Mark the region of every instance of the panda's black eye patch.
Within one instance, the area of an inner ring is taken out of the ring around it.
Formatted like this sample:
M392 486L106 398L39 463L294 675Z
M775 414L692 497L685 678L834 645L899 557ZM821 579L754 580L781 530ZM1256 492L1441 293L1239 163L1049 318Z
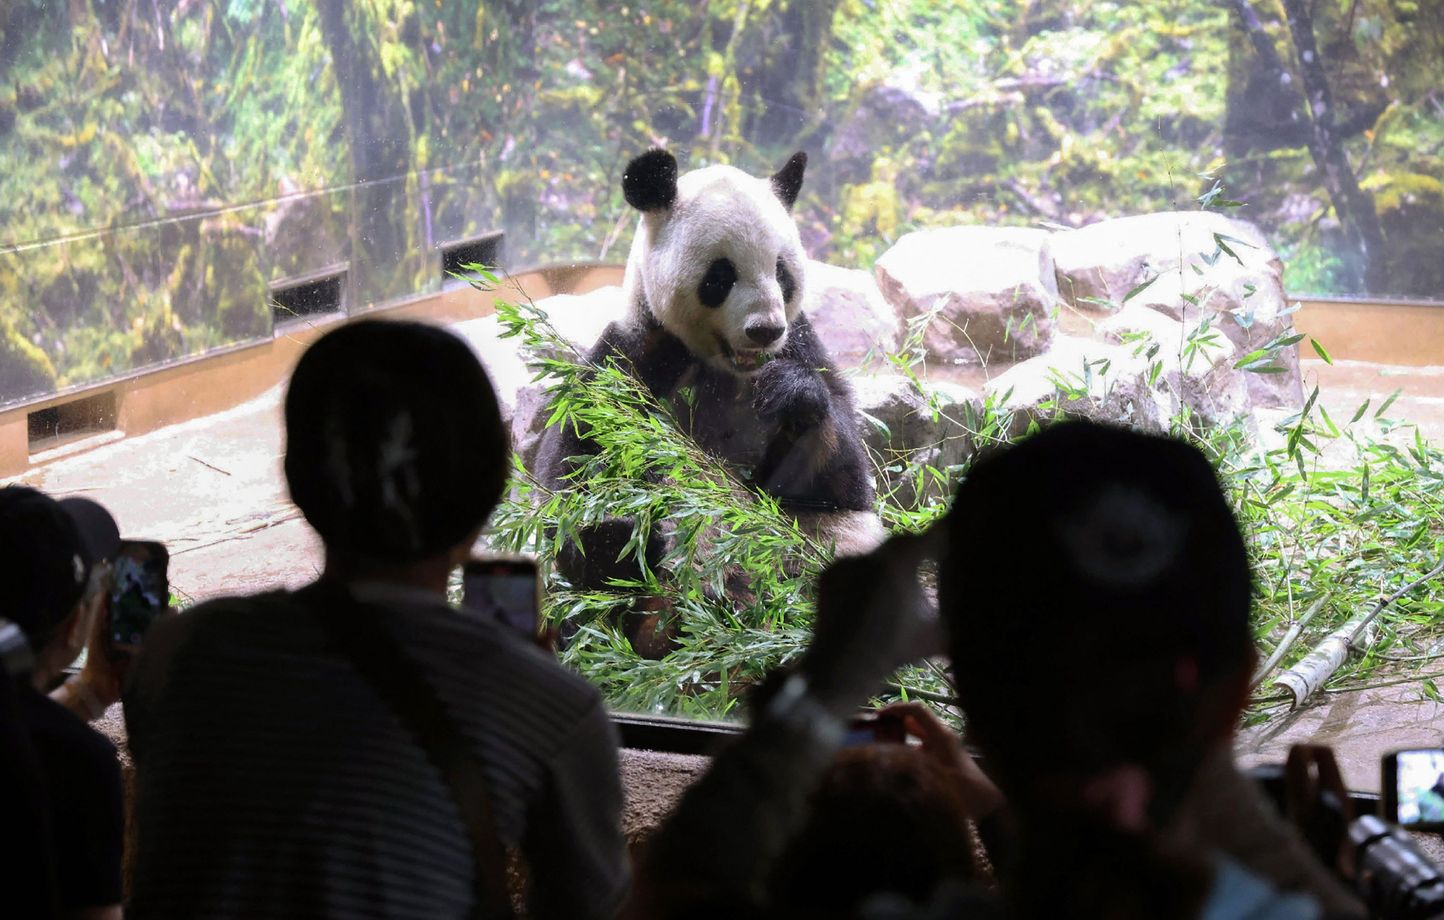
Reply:
M737 273L734 265L729 259L719 258L711 263L698 286L698 298L702 305L713 308L720 307L727 297L737 280Z
M776 267L776 276L785 302L791 302L796 291L796 282L783 260L779 258Z

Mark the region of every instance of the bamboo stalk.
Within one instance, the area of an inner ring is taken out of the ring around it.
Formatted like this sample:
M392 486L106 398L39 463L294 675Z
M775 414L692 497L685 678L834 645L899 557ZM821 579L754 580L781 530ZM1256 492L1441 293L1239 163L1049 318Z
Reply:
M955 697L918 688L908 687L904 685L890 682L887 687L895 692L911 697L949 706L957 706L957 701Z
M1305 612L1301 617L1290 626L1266 661L1256 670L1250 682L1250 690L1256 689L1286 655L1301 635L1303 630L1332 597L1332 593L1326 593L1318 598Z

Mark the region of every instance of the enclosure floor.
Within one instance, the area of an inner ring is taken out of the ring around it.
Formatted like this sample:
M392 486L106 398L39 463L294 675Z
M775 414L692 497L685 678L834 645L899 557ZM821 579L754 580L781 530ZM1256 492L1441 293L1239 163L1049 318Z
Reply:
M236 409L114 443L40 467L8 481L30 484L57 495L84 494L111 508L127 537L162 540L172 549L171 579L177 592L194 600L305 583L321 569L320 545L285 494L282 475L281 386ZM1423 699L1412 685L1329 695L1300 712L1243 734L1240 752L1250 761L1281 759L1289 744L1306 739L1336 746L1348 783L1356 789L1378 789L1378 754L1399 746L1440 743L1441 705ZM1310 360L1304 365L1309 387L1318 382L1327 411L1342 424L1364 398L1374 396L1374 405L1396 388L1404 389L1389 415L1415 420L1430 440L1444 444L1444 368L1405 368L1342 361L1332 367ZM976 374L959 374L962 382L977 385ZM496 379L499 386L520 382ZM493 366L494 377L507 373Z

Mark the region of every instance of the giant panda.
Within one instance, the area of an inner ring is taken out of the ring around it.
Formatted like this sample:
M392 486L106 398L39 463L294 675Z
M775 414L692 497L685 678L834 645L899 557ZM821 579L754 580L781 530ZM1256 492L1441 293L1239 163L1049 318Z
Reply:
M850 387L836 369L804 314L805 255L790 211L801 189L807 156L799 151L771 178L757 178L723 164L678 174L677 160L666 150L653 149L630 161L621 181L626 202L642 213L623 276L624 318L608 325L587 358L596 365L619 355L702 448L727 463L741 478L775 497L803 528L841 555L865 552L882 541L883 527L873 510L874 491ZM630 534L631 524L620 521L583 533L583 553L559 552L558 567L570 581L596 587L612 577L636 577L635 563L615 561ZM568 459L596 450L573 427L557 425L543 433L536 474L549 489L563 487L574 468ZM656 534L645 552L652 567L664 556L662 540Z

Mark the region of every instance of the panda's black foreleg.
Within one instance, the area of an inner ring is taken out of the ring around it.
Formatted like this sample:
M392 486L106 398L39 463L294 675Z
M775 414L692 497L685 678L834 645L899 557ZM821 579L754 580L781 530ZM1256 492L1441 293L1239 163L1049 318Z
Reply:
M642 559L653 573L659 570L666 551L666 539L655 530L650 532L641 554L621 555L630 540L634 522L628 519L615 519L579 528L576 540L566 540L558 547L555 562L558 572L571 584L583 590L606 589L613 580L643 581ZM615 610L616 621L639 655L658 660L669 652L675 643L677 626L669 615L670 606L664 598L639 596L628 604L624 602ZM577 631L575 625L563 624L563 636L568 638Z
M762 419L773 424L778 430L797 434L817 428L828 418L831 408L831 395L818 370L795 360L779 359L767 363L755 376L753 392L753 408Z
M570 584L583 589L603 589L613 580L641 581L644 577L641 562L635 553L619 558L630 540L634 525L630 519L614 519L578 528L578 540L567 539L558 547L555 562L558 571ZM654 530L649 535L641 555L649 569L656 571L665 556L666 546L663 537Z

